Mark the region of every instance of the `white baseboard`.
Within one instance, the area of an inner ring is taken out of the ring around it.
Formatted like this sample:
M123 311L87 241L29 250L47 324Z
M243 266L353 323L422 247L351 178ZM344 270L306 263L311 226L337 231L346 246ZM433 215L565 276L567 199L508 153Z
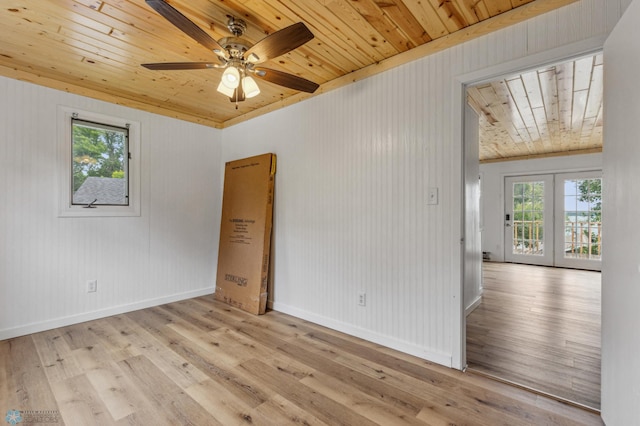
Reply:
M482 295L479 295L465 310L465 316L467 316L470 314L481 304L482 300Z
M396 350L432 362L451 368L452 368L452 355L429 350L425 348L403 341L346 323L338 321L300 309L276 302L269 303L271 309L338 331Z
M362 339L448 367L452 368L452 355L429 350L422 347L368 330L283 304L269 301L268 304L271 309L309 321ZM198 290L112 307L90 312L68 316L7 329L0 330L0 340L4 340L30 334L102 318L182 300L213 294L215 288L206 288Z
M111 316L164 304L211 294L215 291L215 287L211 287L198 290L166 296L158 298L145 300L138 302L102 309L95 311L78 314L25 325L7 329L0 330L0 340L3 340L75 324Z

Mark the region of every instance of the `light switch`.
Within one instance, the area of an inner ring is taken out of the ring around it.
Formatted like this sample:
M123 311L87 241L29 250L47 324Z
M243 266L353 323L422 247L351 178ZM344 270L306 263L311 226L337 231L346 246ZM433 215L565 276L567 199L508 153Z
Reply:
M427 204L430 205L437 205L438 203L438 188L436 187L430 187L428 188L427 197Z

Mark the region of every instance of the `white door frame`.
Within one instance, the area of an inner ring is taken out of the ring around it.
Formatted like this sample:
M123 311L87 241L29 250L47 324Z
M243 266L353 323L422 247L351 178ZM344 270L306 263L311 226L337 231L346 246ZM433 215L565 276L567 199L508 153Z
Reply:
M460 189L459 198L453 202L454 212L454 221L458 220L459 226L460 244L457 254L458 272L452 274L453 279L459 284L452 289L451 306L452 333L451 350L451 367L461 370L466 369L466 320L464 303L465 263L464 245L466 209L465 202L465 170L464 156L465 148L464 125L464 113L466 101L466 90L467 86L493 80L507 74L513 74L595 53L602 51L606 39L606 35L591 38L535 54L470 73L454 77L452 91L452 106L453 110L452 131L454 146L454 154L458 159L456 164L459 169L453 172L453 178L458 180L452 183ZM456 264L456 259L452 259L452 265Z

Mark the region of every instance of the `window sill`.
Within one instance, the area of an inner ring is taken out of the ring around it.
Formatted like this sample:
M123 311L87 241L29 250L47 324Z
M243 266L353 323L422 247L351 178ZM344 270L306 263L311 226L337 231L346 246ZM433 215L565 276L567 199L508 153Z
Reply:
M91 208L87 208L75 205L73 206L62 207L58 213L58 217L140 217L140 208L135 206L98 206Z

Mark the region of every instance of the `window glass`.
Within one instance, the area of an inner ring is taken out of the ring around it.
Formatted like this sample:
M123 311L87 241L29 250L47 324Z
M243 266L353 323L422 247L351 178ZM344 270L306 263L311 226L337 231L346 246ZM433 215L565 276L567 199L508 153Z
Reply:
M129 204L128 187L128 129L72 118L72 205L79 205L95 206L104 205L118 205L125 206Z

